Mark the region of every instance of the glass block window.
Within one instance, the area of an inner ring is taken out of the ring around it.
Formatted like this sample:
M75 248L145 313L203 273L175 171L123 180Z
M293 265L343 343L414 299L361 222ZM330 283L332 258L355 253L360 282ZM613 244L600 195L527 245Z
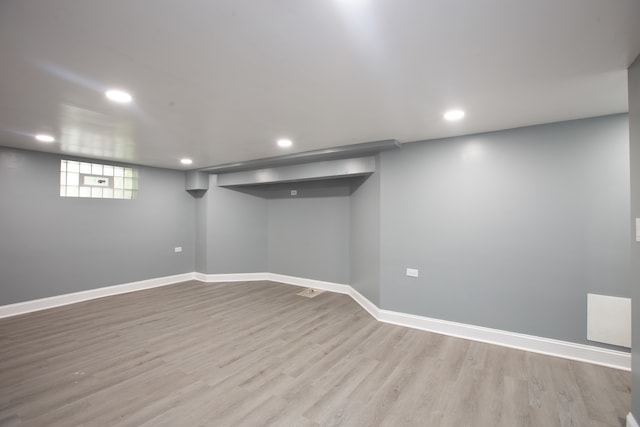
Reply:
M103 198L114 199L135 199L138 187L138 173L136 169L132 168L83 162L68 160L61 160L60 173L60 197L67 197Z

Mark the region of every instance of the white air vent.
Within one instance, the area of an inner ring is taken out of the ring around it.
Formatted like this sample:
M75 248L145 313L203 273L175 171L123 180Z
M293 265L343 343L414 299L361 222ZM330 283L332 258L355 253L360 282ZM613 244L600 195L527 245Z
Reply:
M587 309L587 339L593 341L625 347L631 348L631 299L593 294L588 294Z

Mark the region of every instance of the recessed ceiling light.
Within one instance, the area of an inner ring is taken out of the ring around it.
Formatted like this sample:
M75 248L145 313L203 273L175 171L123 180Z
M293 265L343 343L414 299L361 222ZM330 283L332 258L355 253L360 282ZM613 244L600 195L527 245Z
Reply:
M113 89L105 92L105 96L109 99L115 102L122 103L128 103L132 101L132 95L124 91L120 90Z
M279 139L277 142L278 146L284 148L292 146L292 141L289 139Z
M465 112L461 110L449 110L451 111L447 111L444 115L445 120L453 121L461 119L465 116Z
M191 165L193 162L193 160L188 158L183 158L179 161L184 165Z
M51 142L55 142L55 138L53 136L46 134L38 134L34 137L39 141L48 143Z

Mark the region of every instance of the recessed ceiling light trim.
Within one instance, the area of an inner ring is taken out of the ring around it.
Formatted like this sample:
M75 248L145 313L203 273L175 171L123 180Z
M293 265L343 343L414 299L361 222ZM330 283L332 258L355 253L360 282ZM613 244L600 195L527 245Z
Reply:
M450 121L454 121L462 119L465 115L465 111L458 109L454 109L456 110L450 110L444 113L444 119Z
M287 148L292 146L292 142L290 139L286 138L282 138L277 141L277 145L282 148Z
M55 142L55 137L52 136L48 134L37 134L36 136L35 134L35 139L41 142L49 143L54 142Z
M120 103L130 103L133 99L132 95L125 91L117 89L110 89L105 92L105 96L112 101Z

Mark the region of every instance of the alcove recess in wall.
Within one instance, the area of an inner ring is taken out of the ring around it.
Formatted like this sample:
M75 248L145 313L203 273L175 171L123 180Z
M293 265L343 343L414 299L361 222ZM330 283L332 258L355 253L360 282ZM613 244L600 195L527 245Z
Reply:
M218 166L187 172L186 190L196 197L201 197L208 188L208 174L217 174L217 186L227 188L265 198L347 196L376 170L376 154L382 151L401 148L397 140L384 140L311 151Z

